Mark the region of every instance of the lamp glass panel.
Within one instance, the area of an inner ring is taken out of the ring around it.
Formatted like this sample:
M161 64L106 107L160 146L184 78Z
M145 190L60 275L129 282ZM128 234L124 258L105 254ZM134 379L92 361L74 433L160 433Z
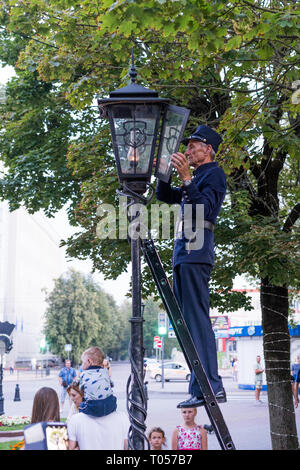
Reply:
M178 151L179 147L190 111L188 109L169 105L167 109L163 126L158 157L159 157L159 162L158 167L156 170L156 176L167 182L170 177L172 169L171 158L172 154Z
M112 113L115 155L119 162L119 167L123 176L138 177L151 173L151 166L154 155L154 146L156 142L158 125L160 114L160 106L155 104L119 104L112 107Z

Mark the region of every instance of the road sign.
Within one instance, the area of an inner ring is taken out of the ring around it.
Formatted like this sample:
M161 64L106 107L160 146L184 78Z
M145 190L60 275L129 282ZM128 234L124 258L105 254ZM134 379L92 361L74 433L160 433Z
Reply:
M213 330L228 329L229 329L229 317L225 315L220 315L218 316L210 316L210 319L212 324Z
M160 340L160 336L154 336L154 340L153 338L154 342L155 342Z
M169 319L168 330L168 337L171 338L176 338L176 334L175 333L172 325L170 320Z
M66 352L70 352L72 349L72 345L70 344L66 344L64 349L65 349Z
M167 332L167 320L166 313L164 312L159 312L158 315L158 331L160 335L165 335Z
M160 340L161 341L157 341L156 344L156 348L158 349L162 349L162 341Z
M165 326L166 322L166 313L164 312L159 312L158 315L158 325L161 326Z

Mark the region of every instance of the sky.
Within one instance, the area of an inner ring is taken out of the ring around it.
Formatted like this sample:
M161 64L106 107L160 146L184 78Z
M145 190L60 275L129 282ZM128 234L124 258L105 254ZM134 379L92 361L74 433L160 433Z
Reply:
M105 280L102 274L98 272L93 274L93 277L104 290L111 295L119 305L124 301L125 295L128 291L131 277L130 268L129 266L129 272L123 274L116 280ZM57 233L61 239L71 235L73 233L78 230L69 225L65 209L61 211L54 217L56 218L48 219L51 226ZM70 266L81 272L87 274L91 273L92 269L92 265L89 260L83 261L74 259L70 260L65 257L65 264L64 271L66 271ZM0 69L0 83L4 83L14 75L14 69L7 66ZM248 283L244 278L239 276L234 280L234 288L239 289L250 287Z
M13 67L5 66L7 67L2 67L0 71L0 83L4 83L10 78L14 75L14 71Z

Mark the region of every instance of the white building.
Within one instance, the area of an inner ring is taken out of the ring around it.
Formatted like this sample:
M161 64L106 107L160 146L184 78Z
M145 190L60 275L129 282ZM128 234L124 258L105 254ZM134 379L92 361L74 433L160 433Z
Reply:
M0 321L8 321L16 325L13 335L13 350L6 356L6 365L12 365L16 362L37 360L40 356L40 342L43 337L43 315L46 309L45 294L42 289L53 290L53 280L61 275L63 271L63 250L59 248L60 237L53 229L50 222L42 213L30 214L22 208L10 213L6 202L0 202Z
M236 340L237 346L235 355L238 359L237 372L237 378L238 388L243 389L255 389L254 372L257 354L261 357L261 367L265 370L266 365L264 360L263 345L263 333L261 325L252 325L248 326L234 327L229 329L229 335ZM291 363L294 363L296 359L300 354L300 324L294 328L289 328L291 345L290 354ZM263 374L263 390L267 390L265 371Z
M216 309L212 309L210 313L217 343L218 354L222 356L222 361L219 361L219 368L222 364L229 366L230 362L234 357L238 359L237 366L237 378L238 388L245 389L254 389L254 367L257 355L261 356L261 366L265 368L263 349L263 337L260 298L260 289L251 288L233 289L233 290L244 292L250 297L253 310L247 311L240 309L235 312L229 312L221 316ZM293 313L292 317L295 324L299 326L295 328L290 328L291 350L291 362L294 363L297 357L300 356L300 304L299 300L292 300L290 306ZM266 378L264 372L263 377L263 390L266 390Z

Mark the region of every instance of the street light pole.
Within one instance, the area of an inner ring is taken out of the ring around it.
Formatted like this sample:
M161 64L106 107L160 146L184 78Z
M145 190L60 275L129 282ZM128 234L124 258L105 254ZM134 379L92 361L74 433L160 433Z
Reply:
M145 434L146 428L145 422L147 414L147 390L144 383L144 359L143 336L143 313L145 305L142 303L141 292L141 238L135 234L140 234L140 229L139 212L134 213L135 203L140 204L140 197L129 194L131 201L127 206L128 212L128 218L131 228L130 236L131 250L132 274L132 315L130 319L131 327L131 338L129 346L129 354L131 365L131 373L127 385L127 407L131 425L128 434L129 449L144 450L145 443L148 442ZM124 192L128 189L125 183L124 188ZM128 390L131 383L131 391Z
M162 376L162 389L164 389L164 385L165 381L164 376L164 338L162 335L161 339L162 343L161 356L161 360Z
M3 356L1 353L0 374L0 416L3 415L4 415L4 404L3 387Z
M130 345L132 390L131 391L131 403L130 414L133 418L131 422L132 428L131 432L132 440L131 446L137 450L144 450L145 435L144 435L146 428L145 423L147 406L147 402L145 396L143 380L143 358L144 354L143 347L143 321L141 309L141 241L139 237L137 240L131 239L132 280L132 316L130 320L131 326L131 341Z
M4 407L3 384L3 358L5 353L9 353L12 349L13 343L10 337L16 325L10 323L7 321L5 322L0 322L0 379L0 415L4 415Z
M100 115L109 120L114 154L117 167L119 181L122 185L122 189L118 193L130 199L127 209L132 207L136 203L146 205L151 199L154 190L149 198L142 196L149 190L152 174L155 154L158 146L156 161L157 172L155 176L168 180L171 173L170 155L178 150L189 113L185 108L180 108L169 105L169 99L159 97L157 91L148 89L136 83L137 72L134 63L133 52L130 72L131 84L111 92L108 98L98 99ZM132 276L132 299L131 338L129 350L131 365L131 375L127 384L127 407L131 424L128 435L129 449L143 450L147 439L145 435L145 420L147 412L147 400L144 387L143 346L143 321L141 299L141 237L129 234L131 246ZM139 232L141 228L138 215L133 213L127 216L134 228L135 235ZM133 388L128 390L131 383Z

